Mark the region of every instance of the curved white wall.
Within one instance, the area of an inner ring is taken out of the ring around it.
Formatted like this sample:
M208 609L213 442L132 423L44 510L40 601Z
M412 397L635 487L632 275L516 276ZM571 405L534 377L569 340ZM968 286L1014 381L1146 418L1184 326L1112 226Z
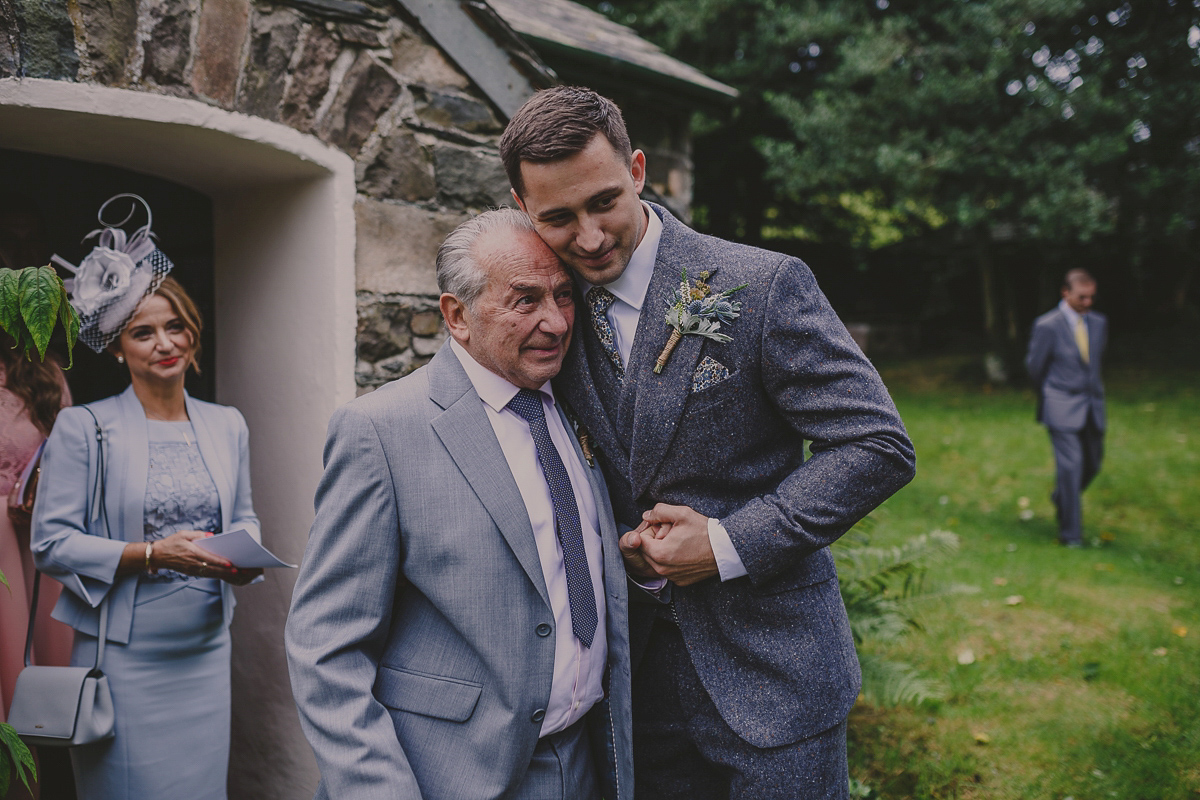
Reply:
M299 563L311 522L313 493L321 471L321 452L329 414L355 395L355 270L354 167L350 157L286 126L179 98L85 84L33 79L1 79L0 84L0 147L108 164L162 177L208 194L214 203L215 342L217 400L241 408L250 428L255 507L263 523L264 543L286 560ZM233 798L293 798L311 796L318 778L310 750L300 732L288 682L281 638L295 573L276 569L264 584L239 590L240 603L234 625L234 724L230 784Z

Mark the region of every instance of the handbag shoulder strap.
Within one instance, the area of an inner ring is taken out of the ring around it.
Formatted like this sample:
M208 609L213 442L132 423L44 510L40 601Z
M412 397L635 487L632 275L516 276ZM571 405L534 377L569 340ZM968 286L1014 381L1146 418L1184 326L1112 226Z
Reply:
M94 500L93 505L98 503L97 514L94 518L103 517L105 534L108 539L111 535L105 501L106 485L105 480L106 472L103 429L92 410L86 404L79 407L87 411L93 420L97 446L97 470L93 488L93 497L98 496L98 500ZM25 666L30 666L41 575L40 570L35 572L24 657ZM108 595L98 607L99 621L97 649L93 671L100 672L106 640L108 616Z

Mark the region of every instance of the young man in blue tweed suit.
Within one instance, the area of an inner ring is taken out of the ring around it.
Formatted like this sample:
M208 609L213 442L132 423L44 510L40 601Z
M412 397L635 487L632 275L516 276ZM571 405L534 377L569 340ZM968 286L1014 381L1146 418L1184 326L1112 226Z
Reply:
M628 570L639 582L670 580L653 601L631 608L631 641L638 663L633 680L635 791L647 798L836 798L847 796L846 717L860 689L860 673L828 546L914 475L913 446L882 382L826 301L808 268L797 259L696 234L662 208L639 200L646 174L644 153L632 151L620 112L609 100L579 87L559 87L537 93L514 115L501 141L501 153L516 199L546 243L573 269L584 302L573 345L556 384L589 432L603 466L618 521L633 529L621 539ZM672 329L665 323L669 295L684 289L695 299L727 293L717 339L686 333L661 363Z

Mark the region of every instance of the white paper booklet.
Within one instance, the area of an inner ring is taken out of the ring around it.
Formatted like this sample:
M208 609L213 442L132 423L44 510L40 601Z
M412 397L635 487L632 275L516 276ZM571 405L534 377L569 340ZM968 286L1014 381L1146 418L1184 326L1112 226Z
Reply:
M193 542L199 547L228 560L237 568L259 568L282 567L295 568L296 565L284 562L260 544L244 528L231 532L219 534Z

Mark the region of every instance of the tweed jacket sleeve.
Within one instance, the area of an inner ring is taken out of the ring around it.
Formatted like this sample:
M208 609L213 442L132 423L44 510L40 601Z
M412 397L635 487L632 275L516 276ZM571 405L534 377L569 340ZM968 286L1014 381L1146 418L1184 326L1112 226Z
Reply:
M773 272L760 315L759 376L766 399L798 435L810 443L811 456L765 493L754 498L721 519L755 586L780 575L813 553L829 545L875 507L913 478L916 456L901 419L877 371L858 348L816 284L810 269L800 260L784 256Z

